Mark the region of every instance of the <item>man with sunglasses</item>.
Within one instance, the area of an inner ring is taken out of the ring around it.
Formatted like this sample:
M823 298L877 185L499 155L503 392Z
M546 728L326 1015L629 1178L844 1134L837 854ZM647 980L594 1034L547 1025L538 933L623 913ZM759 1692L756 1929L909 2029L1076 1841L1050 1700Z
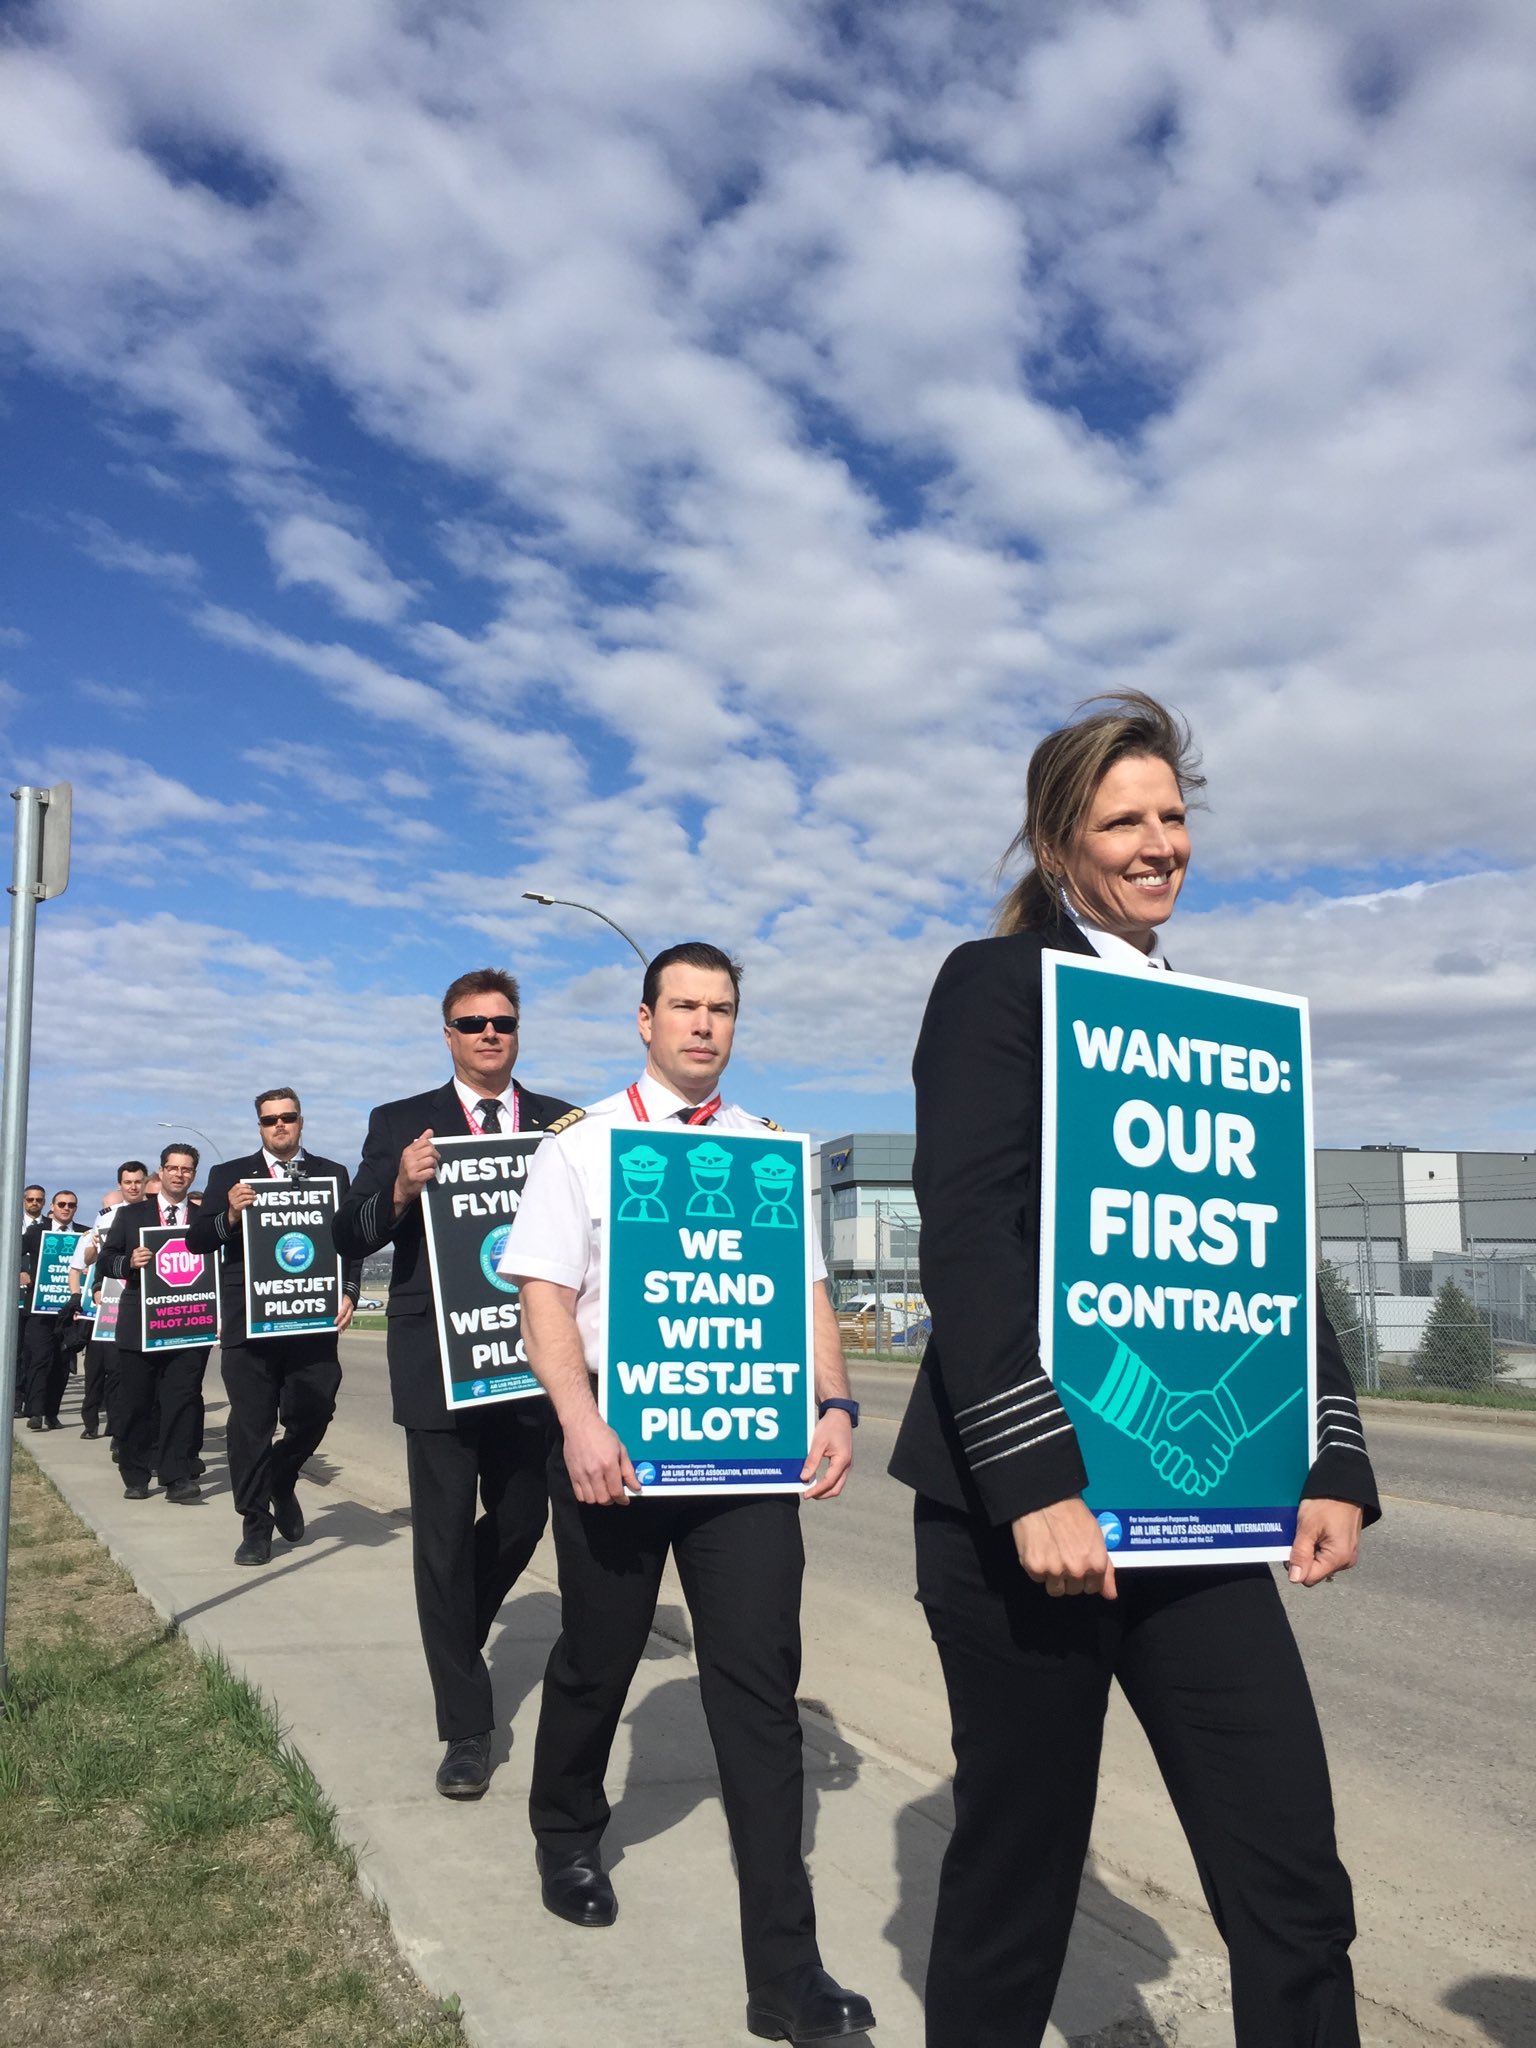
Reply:
M221 1258L221 1368L229 1403L226 1441L233 1505L242 1518L242 1539L233 1556L237 1565L259 1567L270 1562L274 1528L289 1543L300 1541L306 1524L295 1493L298 1476L321 1442L334 1412L342 1375L337 1341L352 1319L361 1284L361 1258L346 1265L337 1330L249 1340L246 1319L242 1216L254 1201L254 1181L334 1178L339 1205L351 1183L343 1165L304 1149L302 1104L293 1088L266 1089L254 1099L261 1141L257 1152L212 1167L201 1208L188 1226L189 1249Z
M52 1430L60 1427L59 1409L69 1372L69 1356L65 1339L74 1308L36 1314L30 1307L31 1289L45 1233L78 1235L80 1227L75 1218L79 1200L73 1191L63 1189L54 1195L48 1215L30 1222L24 1233L21 1258L25 1308L19 1378L25 1383L24 1406L29 1430Z
M395 1250L388 1302L387 1353L395 1420L406 1430L417 1612L445 1755L436 1775L437 1790L448 1798L477 1799L489 1785L493 1698L482 1646L507 1594L536 1549L548 1514L546 1467L552 1416L542 1396L450 1412L447 1404L420 1198L438 1165L435 1137L545 1130L572 1111L568 1101L524 1090L511 1076L518 1053L519 995L515 978L500 969L481 969L456 978L443 997L444 1038L454 1077L438 1089L374 1108L357 1177L336 1218L335 1240L346 1257L365 1257L392 1243Z

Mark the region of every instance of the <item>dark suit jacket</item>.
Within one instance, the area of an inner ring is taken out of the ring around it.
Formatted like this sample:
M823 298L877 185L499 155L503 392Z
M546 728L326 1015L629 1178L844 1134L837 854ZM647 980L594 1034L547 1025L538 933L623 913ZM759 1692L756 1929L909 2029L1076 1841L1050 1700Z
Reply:
M229 1191L238 1180L270 1180L270 1171L264 1154L259 1150L252 1155L216 1164L210 1171L200 1210L193 1211L186 1235L190 1250L221 1256L221 1340L227 1344L243 1344L247 1338L244 1296L243 1236L238 1220L232 1228L228 1218ZM350 1176L345 1166L305 1150L303 1171L318 1177L331 1177L337 1181L338 1208L350 1189ZM344 1270L344 1291L355 1302L360 1294L361 1258L348 1262Z
M411 1429L451 1429L457 1421L447 1408L432 1298L430 1268L419 1201L411 1203L396 1222L392 1190L403 1150L427 1129L442 1137L467 1134L466 1119L452 1081L435 1090L378 1106L372 1111L360 1167L335 1222L335 1240L344 1257L361 1259L393 1242L394 1260L387 1306L387 1352L395 1421ZM530 1093L514 1081L522 1130L543 1130L574 1107L562 1099Z
M134 1203L120 1204L115 1210L97 1260L97 1269L103 1276L122 1280L124 1288L119 1312L118 1341L120 1348L138 1350L140 1342L140 1273L130 1265L131 1252L138 1247L139 1229L160 1227L161 1213L159 1198L151 1196ZM189 1219L197 1219L198 1209L189 1203Z
M933 1331L890 1462L891 1474L921 1493L998 1525L1081 1492L1088 1480L1076 1436L1040 1364L1037 1316L1041 1113L1042 951L1049 949L1097 957L1078 927L1063 916L1051 929L969 942L949 956L932 990L914 1059L917 1128L913 1175L921 1220L920 1265ZM1357 1502L1374 1521L1380 1512L1369 1459L1348 1447L1358 1428L1352 1382L1319 1295L1317 1303L1319 1450L1302 1495ZM985 1420L989 1403L1025 1419L1004 1439ZM968 1457L966 1438L989 1438Z

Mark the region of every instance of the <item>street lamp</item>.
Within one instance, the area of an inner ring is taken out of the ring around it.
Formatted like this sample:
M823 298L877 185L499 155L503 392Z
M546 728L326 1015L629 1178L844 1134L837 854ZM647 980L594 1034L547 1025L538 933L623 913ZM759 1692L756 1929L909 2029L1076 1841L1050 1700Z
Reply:
M212 1148L220 1162L224 1157L222 1151L211 1137L197 1127L185 1122L169 1122L165 1120L157 1120L157 1127L175 1130L190 1130Z
M649 964L648 957L629 933L603 912L592 906L566 899L558 899L542 892L524 891L523 898L547 907L557 906L574 908L595 916L611 928L630 945L644 966Z

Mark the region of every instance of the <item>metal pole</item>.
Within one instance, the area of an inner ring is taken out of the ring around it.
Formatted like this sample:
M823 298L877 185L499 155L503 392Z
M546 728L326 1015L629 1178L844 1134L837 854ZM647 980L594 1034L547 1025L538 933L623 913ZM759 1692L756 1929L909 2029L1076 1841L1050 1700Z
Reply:
M44 792L29 786L11 792L18 805L15 822L10 943L7 984L3 1090L0 1094L0 1412L5 1438L0 1450L0 1695L8 1688L5 1634L13 1437L19 1320L16 1309L20 1273L22 1192L24 1183L36 918L40 879Z
M877 1354L880 1350L880 1330L883 1301L883 1206L878 1200L874 1206L875 1240L873 1349Z

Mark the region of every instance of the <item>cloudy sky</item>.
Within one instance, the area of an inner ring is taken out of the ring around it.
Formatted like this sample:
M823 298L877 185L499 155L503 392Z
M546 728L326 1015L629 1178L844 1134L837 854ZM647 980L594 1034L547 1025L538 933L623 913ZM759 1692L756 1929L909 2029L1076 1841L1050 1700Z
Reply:
M170 1122L243 1146L254 1086L293 1079L318 1146L354 1156L368 1104L440 1077L434 996L465 965L511 962L526 984L525 1079L583 1100L629 1075L636 963L599 922L520 901L529 887L599 905L646 948L702 934L738 950L749 973L736 1091L747 1104L814 1132L911 1127L906 1065L928 983L949 946L984 929L1032 742L1090 692L1132 683L1169 698L1195 722L1212 780L1171 953L1186 968L1303 992L1313 1001L1320 1139L1525 1148L1536 1098L1536 833L1533 132L1536 13L1527 0L885 1L879 7L791 0L280 1L62 0L6 8L0 48L0 705L13 780L74 782L77 856L69 893L42 911L30 1167L90 1183Z

